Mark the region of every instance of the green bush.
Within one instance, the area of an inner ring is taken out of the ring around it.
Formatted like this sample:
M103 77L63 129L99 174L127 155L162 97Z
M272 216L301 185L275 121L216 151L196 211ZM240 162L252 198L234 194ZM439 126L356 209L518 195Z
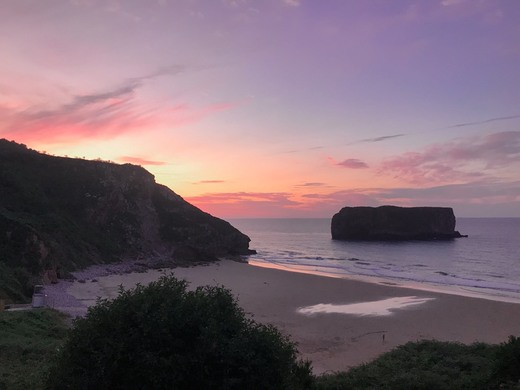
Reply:
M497 349L496 356L496 362L493 374L493 382L504 389L520 389L520 337L510 336L508 342L500 344Z
M119 296L112 301L99 300L96 306L90 309L86 317L75 321L74 327L49 376L48 386L55 389L82 388L111 389L123 388L176 389L303 389L312 387L313 378L309 363L297 360L297 351L293 343L272 326L259 324L248 318L229 291L221 287L200 287L193 291L188 291L187 283L171 276L163 278L144 287L139 285L131 290L121 289Z
M324 375L317 379L317 389L462 389L491 389L489 382L495 360L495 346L481 343L477 343L470 345L448 342L433 341L409 342L384 354L372 362L353 368L347 372Z

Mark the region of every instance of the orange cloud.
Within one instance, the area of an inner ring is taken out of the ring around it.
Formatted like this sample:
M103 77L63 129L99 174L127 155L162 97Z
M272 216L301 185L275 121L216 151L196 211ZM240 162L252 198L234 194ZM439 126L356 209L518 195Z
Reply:
M119 158L116 160L126 163L134 164L144 166L150 165L157 166L167 165L168 163L166 162L149 160L138 157L127 156L123 156Z
M249 216L247 217L274 217L287 216L293 213L291 209L299 205L299 202L289 199L292 194L286 193L270 193L238 192L236 193L215 193L185 198L188 202L192 203L203 210L217 216L224 216L228 218Z
M328 186L324 183L318 182L306 182L306 183L295 185L295 187L321 187Z
M225 181L223 180L203 180L199 181L191 184L216 184L225 183Z

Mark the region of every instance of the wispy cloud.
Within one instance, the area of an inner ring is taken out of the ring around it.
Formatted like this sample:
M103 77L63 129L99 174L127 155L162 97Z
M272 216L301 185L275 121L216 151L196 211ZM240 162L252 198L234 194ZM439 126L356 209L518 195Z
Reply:
M498 23L504 16L503 6L500 1L488 0L477 1L469 0L440 0L440 9L450 13L448 14L464 17L470 15L479 15L485 23ZM442 12L441 15L445 15Z
M294 7L299 7L301 4L301 0L283 0L283 3L289 6Z
M171 76L179 74L187 70L187 66L176 64L172 64L167 66L161 67L154 71L148 74L143 76L130 79L131 82L136 82L140 83L144 81L154 79L163 76Z
M468 0L441 0L441 5L444 6L448 7L457 5L465 3Z
M296 185L296 187L319 187L326 186L326 184L321 182L309 182L305 183Z
M483 179L475 181L459 184L453 184L420 188L405 188L405 187L386 189L379 189L377 194L378 198L391 202L398 200L404 200L421 204L436 204L455 203L460 204L466 203L479 204L503 202L513 202L520 203L520 181L508 181L493 179Z
M446 127L446 129L463 127L480 125L499 121L503 121L516 119L520 118L520 115L512 115L510 116L506 116L493 118L484 120L471 122L461 123L453 125Z
M145 166L159 166L166 165L169 163L161 161L156 161L145 159L138 157L127 156L123 156L116 159L121 162Z
M212 214L227 217L240 217L245 215L255 217L274 217L287 216L294 212L292 209L301 205L301 203L292 199L292 194L283 192L237 192L235 193L210 193L192 197L185 198L188 202L192 203L203 210Z
M520 118L520 114L516 114L514 115L497 117L476 121L466 122L447 126L441 129L449 129L481 125L500 121L504 121L518 119ZM353 145L363 143L373 143L380 142L402 137L409 136L409 133L398 133L400 134L395 134L363 139L352 142L346 145ZM434 130L428 130L425 132L430 132Z
M379 142L391 139L402 137L408 135L406 134L395 134L393 135L389 135L371 138L363 139L347 144L350 145L362 143L372 143Z
M225 183L225 181L223 180L202 180L197 182L191 183L194 184L216 184Z
M336 162L335 166L336 165L344 168L355 169L364 169L368 168L368 165L364 162L358 159L356 159L350 158L352 159L347 159L340 162Z
M38 109L37 107L20 111L11 111L7 120L7 124L2 131L2 135L21 136L32 136L36 138L45 137L50 140L58 139L63 140L86 136L111 137L121 132L148 124L152 121L157 109L152 109L138 105L135 98L137 90L142 86L144 82L161 76L176 74L183 70L184 66L172 65L143 76L129 79L113 89L90 94L73 95L69 102L50 109Z
M211 193L188 198L200 202L208 203L219 202L234 203L243 201L270 202L281 202L287 205L290 204L296 204L297 202L290 201L287 199L290 193L280 192L235 192L231 193Z
M236 7L247 4L247 0L223 0L223 3L228 6L231 7Z
M247 192L227 193L213 193L187 198L188 201L215 215L229 218L246 216L253 217L323 217L330 218L344 206L376 206L388 204L411 207L416 206L442 206L455 208L456 215L477 216L520 216L520 214L511 215L511 210L520 210L520 181L516 180L511 181L485 178L465 183L420 187L372 188L355 188L329 192L307 193L303 195L288 193L251 193Z
M0 131L1 136L25 142L51 143L56 142L62 143L75 142L86 137L90 138L107 139L144 128L150 131L159 124L166 124L172 126L178 126L196 121L212 113L227 110L235 105L228 103L218 103L198 108L191 107L186 103L172 105L167 103L150 105L141 102L138 96L139 89L148 81L159 77L175 75L185 70L185 66L177 65L164 67L143 76L128 79L115 88L95 93L70 96L70 102L51 108L45 109L33 108L20 110L13 107L1 107L3 127Z
M479 137L469 137L442 144L433 145L421 152L412 152L385 160L379 170L381 174L391 174L401 179L415 184L438 183L448 183L470 181L486 176L486 171L516 165L520 166L520 131L511 131L495 133Z

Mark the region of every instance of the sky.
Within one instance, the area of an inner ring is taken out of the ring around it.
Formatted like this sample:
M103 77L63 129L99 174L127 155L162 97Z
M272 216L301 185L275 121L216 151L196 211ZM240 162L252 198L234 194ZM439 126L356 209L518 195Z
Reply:
M0 0L0 136L48 154L141 165L152 173L156 179L199 208L221 218L269 217L330 217L344 206L376 206L381 205L454 207L456 217L520 217L520 0L25 0Z

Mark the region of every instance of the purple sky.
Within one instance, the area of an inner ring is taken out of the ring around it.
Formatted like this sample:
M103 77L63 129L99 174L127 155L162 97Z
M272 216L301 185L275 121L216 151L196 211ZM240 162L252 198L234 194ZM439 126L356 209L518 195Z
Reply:
M405 206L452 206L457 216L520 216L520 0L256 0L0 0L0 136L52 154L141 164L156 176L156 180L206 211L221 217L329 217L344 206L393 204Z

